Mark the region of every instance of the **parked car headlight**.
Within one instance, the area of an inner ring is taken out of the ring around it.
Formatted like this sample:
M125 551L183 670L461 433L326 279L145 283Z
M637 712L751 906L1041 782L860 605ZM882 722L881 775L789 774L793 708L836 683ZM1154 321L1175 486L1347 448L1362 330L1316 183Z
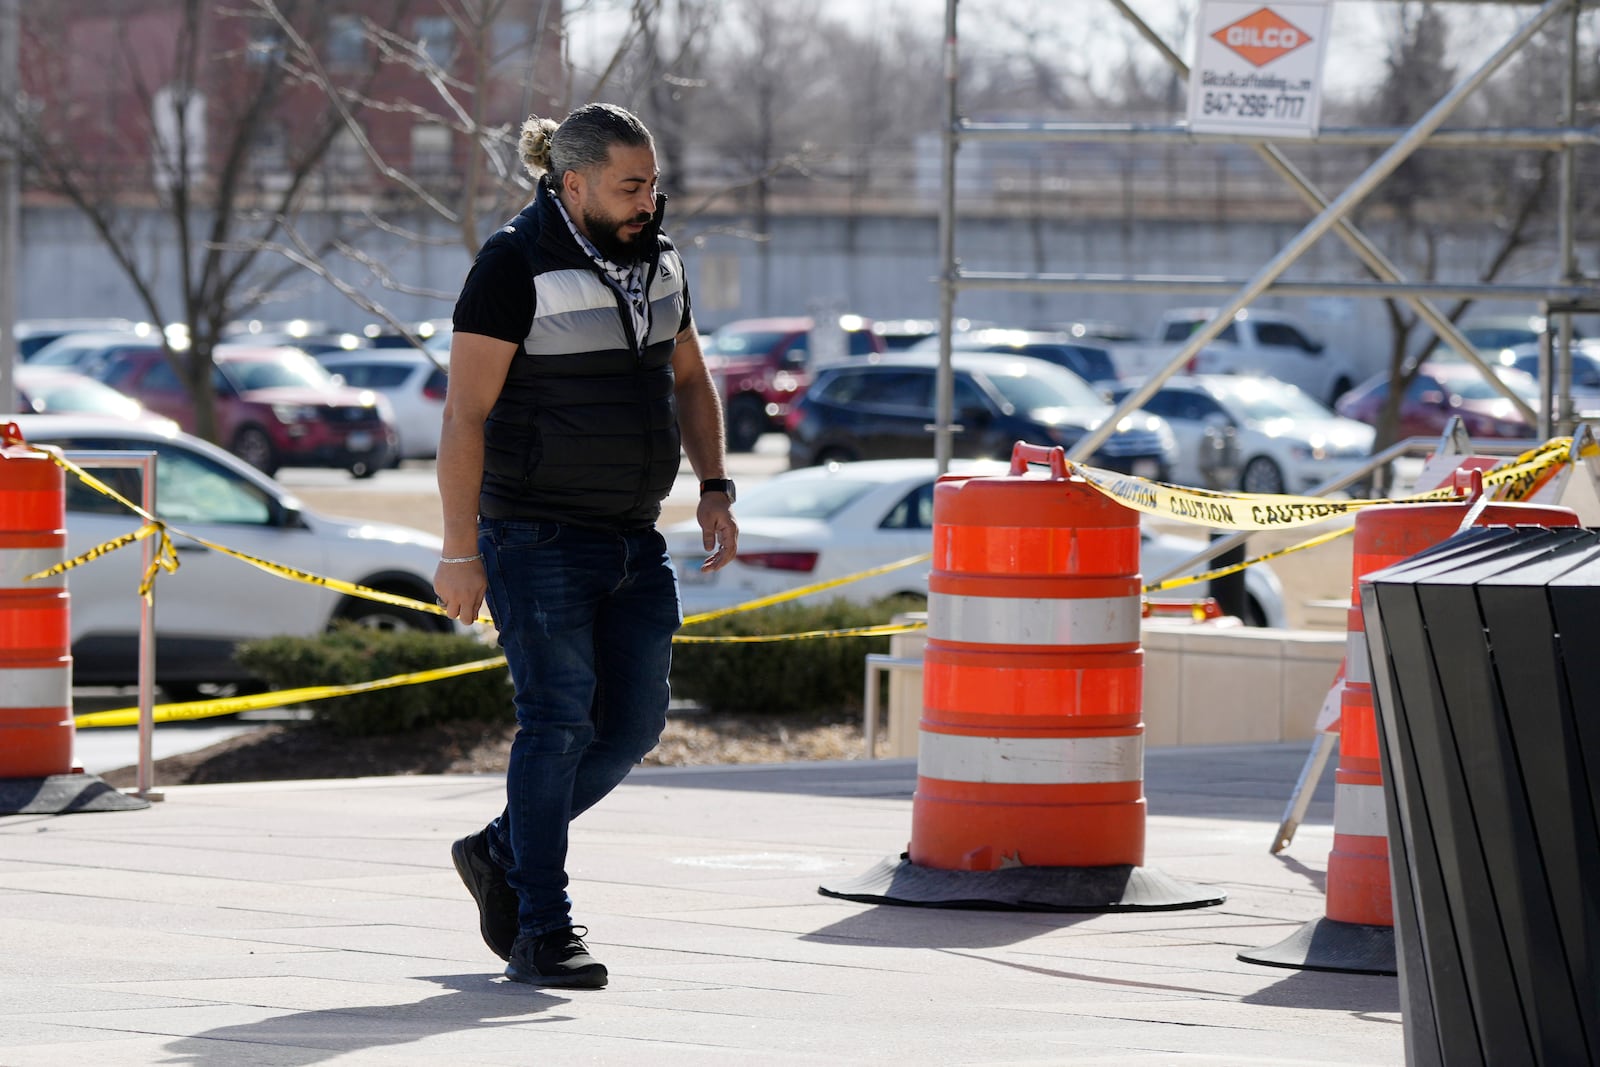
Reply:
M299 423L316 421L319 417L319 409L314 406L284 403L271 405L274 415L280 423L291 425Z

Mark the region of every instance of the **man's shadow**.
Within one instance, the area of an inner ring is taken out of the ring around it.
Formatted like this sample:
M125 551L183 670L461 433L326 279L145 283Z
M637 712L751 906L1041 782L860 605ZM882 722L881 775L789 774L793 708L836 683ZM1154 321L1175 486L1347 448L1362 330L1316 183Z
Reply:
M419 978L451 990L447 993L401 1004L333 1008L286 1013L256 1022L218 1028L173 1040L166 1048L172 1055L162 1063L208 1067L238 1063L249 1059L241 1050L254 1046L271 1049L273 1064L301 1067L351 1052L383 1046L397 1046L439 1035L479 1028L567 1021L572 1016L551 1013L553 1009L570 1002L567 997L478 974L459 974Z

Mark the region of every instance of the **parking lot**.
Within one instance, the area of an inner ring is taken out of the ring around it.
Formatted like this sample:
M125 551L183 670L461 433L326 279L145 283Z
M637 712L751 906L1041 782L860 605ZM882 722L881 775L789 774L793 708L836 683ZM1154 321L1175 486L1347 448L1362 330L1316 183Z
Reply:
M399 523L443 534L434 462L409 459L398 468L382 471L370 479L353 480L347 472L330 469L287 469L278 473L277 480L301 498L307 506L326 513ZM741 486L747 486L788 468L787 439L779 434L767 434L751 452L728 454L729 475ZM673 490L663 505L662 525L694 516L698 495L698 482L685 459Z
M277 477L310 507L333 514L406 524L439 533L441 526L435 471L432 461L408 461L399 468L383 471L371 479L357 481L338 470L296 469L282 471ZM1325 607L1326 603L1348 597L1352 561L1347 537L1310 551L1274 559L1272 566L1284 586L1288 625L1292 628L1345 629L1345 612ZM730 476L744 488L789 468L786 437L768 433L751 452L730 454L727 459ZM698 494L696 479L685 460L673 490L663 505L662 526L694 516ZM1263 554L1295 544L1310 535L1303 530L1258 534L1249 545L1251 554ZM1196 538L1197 551L1207 532L1197 527L1164 523L1161 529Z

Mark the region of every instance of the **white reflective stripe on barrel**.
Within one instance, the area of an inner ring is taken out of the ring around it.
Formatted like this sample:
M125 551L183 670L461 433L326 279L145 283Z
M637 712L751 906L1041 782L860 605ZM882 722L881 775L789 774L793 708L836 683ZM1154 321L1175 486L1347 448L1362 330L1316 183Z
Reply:
M1141 609L1139 596L1104 598L1003 598L930 593L928 608L928 636L933 639L979 644L1088 645L1137 643L1141 635Z
M27 576L46 570L64 561L65 557L64 547L47 548L0 549L0 589L26 589L59 587L66 582L66 572L32 582L23 581Z
M1334 815L1334 833L1386 838L1388 827L1382 786L1348 784L1340 783L1335 786Z
M956 735L922 730L918 742L918 772L920 776L960 782L1018 784L1073 784L1142 781L1142 734L1084 738L1023 738Z
M1368 648L1364 631L1347 631L1347 638L1345 656L1345 681L1371 685L1371 672Z
M0 708L67 707L71 705L71 669L67 666L48 668L0 669Z

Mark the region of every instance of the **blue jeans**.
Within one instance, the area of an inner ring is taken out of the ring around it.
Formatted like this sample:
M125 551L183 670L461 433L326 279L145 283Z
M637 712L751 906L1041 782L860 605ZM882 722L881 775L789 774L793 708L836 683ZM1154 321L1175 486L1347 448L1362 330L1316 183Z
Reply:
M519 936L536 936L571 924L566 867L569 822L609 793L658 742L668 709L671 637L682 624L675 578L662 536L654 528L616 533L551 522L518 522L480 519L479 540L488 578L488 602L510 670L518 727L508 760L506 809L489 827L490 852L519 896Z

